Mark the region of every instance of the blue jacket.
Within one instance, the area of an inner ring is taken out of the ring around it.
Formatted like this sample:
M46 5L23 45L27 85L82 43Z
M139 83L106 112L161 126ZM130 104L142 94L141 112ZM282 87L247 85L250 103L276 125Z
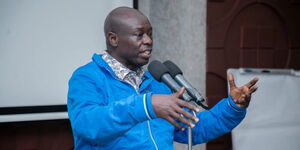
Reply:
M75 144L75 149L98 149L113 150L117 149L140 150L144 149L148 150L152 149L169 150L173 149L173 141L187 143L188 135L186 130L182 132L165 120L157 117L152 107L151 100L151 94L170 94L171 90L164 84L157 81L146 71L140 88L137 92L129 83L119 80L107 63L102 59L100 55L95 54L92 59L93 61L81 67L74 72L69 82L68 103L68 112L72 127ZM200 120L193 129L193 144L203 143L220 136L230 131L239 124L246 114L246 109L236 106L230 97L223 99L211 109L197 114Z

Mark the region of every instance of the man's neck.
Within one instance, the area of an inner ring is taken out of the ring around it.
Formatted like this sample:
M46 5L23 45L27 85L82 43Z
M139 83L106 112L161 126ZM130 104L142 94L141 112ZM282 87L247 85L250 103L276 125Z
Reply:
M107 53L112 57L122 64L127 68L131 70L136 72L138 69L142 69L136 66L134 66L124 62L121 58L114 54L116 53L113 53L113 50L106 50Z

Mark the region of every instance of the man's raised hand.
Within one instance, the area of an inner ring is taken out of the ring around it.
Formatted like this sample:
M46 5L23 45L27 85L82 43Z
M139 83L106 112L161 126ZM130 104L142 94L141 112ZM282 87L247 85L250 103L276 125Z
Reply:
M256 84L259 79L256 77L254 78L246 84L241 87L236 87L233 75L232 73L227 73L227 79L229 83L230 93L230 95L236 104L240 107L244 108L248 107L249 104L251 99L251 94L255 92L258 88L255 84Z

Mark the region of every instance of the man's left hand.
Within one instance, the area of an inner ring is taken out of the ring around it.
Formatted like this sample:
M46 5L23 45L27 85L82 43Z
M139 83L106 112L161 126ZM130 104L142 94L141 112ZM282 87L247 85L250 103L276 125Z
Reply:
M237 106L244 108L248 107L249 104L251 99L251 94L255 92L258 88L255 84L256 84L259 79L256 77L254 78L249 82L243 86L241 87L236 87L233 75L232 73L227 73L227 79L229 83L230 93L230 95L234 101Z

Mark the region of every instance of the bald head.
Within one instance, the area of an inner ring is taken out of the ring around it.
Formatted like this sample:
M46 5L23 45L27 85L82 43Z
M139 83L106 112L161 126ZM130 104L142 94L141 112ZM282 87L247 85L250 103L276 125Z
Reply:
M111 49L111 44L109 41L108 37L109 33L113 33L118 34L125 30L126 30L126 26L129 26L136 23L136 21L145 20L148 22L149 22L148 18L139 11L135 9L128 7L118 7L110 12L106 18L104 25L104 31L106 39L107 48L110 49Z
M142 18L147 19L147 17L145 16L139 11L135 9L128 7L118 7L110 12L107 17L105 21L104 28L105 35L106 35L110 32L118 33L119 32L122 25L124 25L124 20L129 19L133 19Z

